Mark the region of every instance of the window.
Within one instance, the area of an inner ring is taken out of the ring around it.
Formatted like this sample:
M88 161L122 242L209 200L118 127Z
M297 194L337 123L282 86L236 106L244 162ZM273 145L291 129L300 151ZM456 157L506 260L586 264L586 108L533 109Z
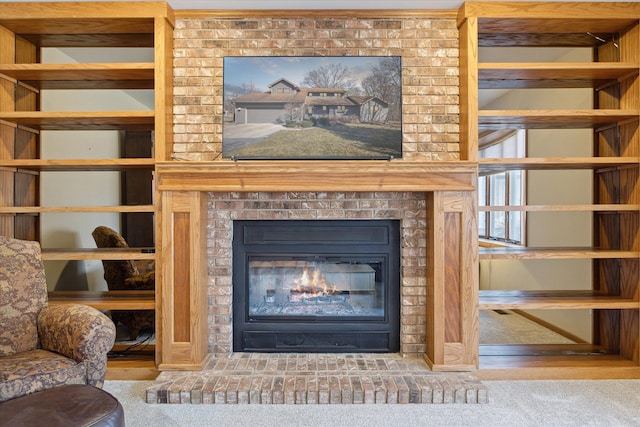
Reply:
M479 215L479 237L507 243L525 245L525 215L523 211L505 209L501 211L500 207L521 206L525 205L525 175L523 170L512 170L485 174L479 177L478 192L480 210ZM526 131L521 129L516 131L497 131L481 136L479 143L479 158L524 158L526 151Z

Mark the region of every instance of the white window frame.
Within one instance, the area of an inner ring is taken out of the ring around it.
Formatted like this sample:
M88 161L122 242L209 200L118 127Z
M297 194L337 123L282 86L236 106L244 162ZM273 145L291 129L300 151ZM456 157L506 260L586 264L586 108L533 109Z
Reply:
M490 207L486 210L480 210L478 219L479 225L478 230L480 239L498 243L522 246L526 246L526 215L524 210L500 210L500 206L524 206L526 202L526 174L524 170L507 170L493 173L484 174L478 178L478 194L480 207ZM527 135L526 130L510 130L508 131L496 131L482 136L479 140L479 158L526 158L526 145Z

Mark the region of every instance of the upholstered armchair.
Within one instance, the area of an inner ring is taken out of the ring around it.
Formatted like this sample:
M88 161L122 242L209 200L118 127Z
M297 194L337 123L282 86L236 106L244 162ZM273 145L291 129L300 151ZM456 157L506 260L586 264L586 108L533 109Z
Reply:
M107 354L113 346L115 339L115 327L109 318L94 308L78 304L48 306L47 288L39 243L31 241L26 241L0 236L0 402L24 395L66 384L88 384L101 388L104 382L107 362Z
M155 290L155 277L154 262L145 260L103 260L104 277L110 290ZM140 331L145 328L153 328L155 323L155 313L151 310L112 310L111 315L114 325L120 323L129 329L131 341L136 339ZM99 226L91 233L98 248L128 248L129 246L124 238L117 231L105 226Z

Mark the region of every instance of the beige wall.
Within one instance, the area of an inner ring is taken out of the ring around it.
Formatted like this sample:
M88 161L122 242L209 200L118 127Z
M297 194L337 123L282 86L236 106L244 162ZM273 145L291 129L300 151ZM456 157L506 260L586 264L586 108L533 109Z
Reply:
M120 204L120 176L118 172L43 172L41 176L41 205L46 206L95 206ZM153 108L153 91L89 90L43 90L41 98L42 111L144 110ZM120 215L115 213L42 213L41 218L41 240L43 247L64 248L95 248L91 233L97 225L106 225L120 231ZM46 159L115 158L119 157L119 137L117 131L43 131L41 138L41 156ZM46 261L45 269L50 290L106 290L101 261ZM43 49L42 62L47 63L152 61L153 53L148 49L50 49Z
M536 290L559 289L592 289L591 260L483 260L481 266L480 289L519 289ZM585 212L528 212L527 217L527 245L534 247L553 247L564 246L587 247L592 245L591 213ZM592 171L577 170L573 171L528 171L526 178L527 203L531 205L550 204L592 204ZM592 93L590 89L516 90L503 92L482 108L543 109L561 108L570 109L592 108ZM527 145L528 156L535 157L591 156L593 136L591 130L529 130ZM531 314L589 342L592 337L591 314L588 310L529 310ZM549 55L548 60L557 55L557 61L591 61L590 52L586 50L552 50L546 52L539 50L541 56ZM518 60L518 55L524 55L525 60L532 60L531 53L524 53L522 49L515 49L508 52L485 53L485 61L491 61L495 55L508 54L513 61Z

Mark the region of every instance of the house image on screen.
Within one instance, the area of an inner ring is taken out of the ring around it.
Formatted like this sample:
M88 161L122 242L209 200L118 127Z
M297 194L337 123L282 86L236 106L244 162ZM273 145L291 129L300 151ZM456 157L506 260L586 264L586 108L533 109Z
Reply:
M346 96L345 90L340 88L301 88L282 77L269 85L269 90L262 93L252 93L240 96L230 100L235 112L234 120L236 124L263 123L285 123L289 121L298 121L316 119L324 117L334 120L357 121L364 123L386 123L389 107L388 103L376 97L368 96Z

